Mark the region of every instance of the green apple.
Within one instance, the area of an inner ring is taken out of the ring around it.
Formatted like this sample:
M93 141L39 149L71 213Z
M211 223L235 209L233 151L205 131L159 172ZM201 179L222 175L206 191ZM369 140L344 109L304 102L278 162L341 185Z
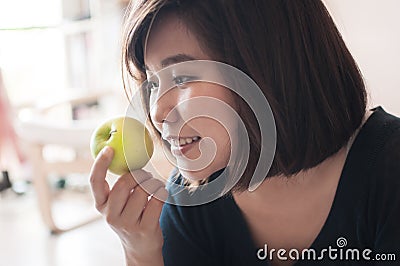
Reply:
M152 156L154 147L148 131L144 125L139 121L130 117L116 117L105 122L97 127L91 136L90 147L93 158L97 157L98 153L106 146L112 147L114 151L114 157L109 167L109 171L117 175L121 175L130 171L133 170L139 169L145 166Z

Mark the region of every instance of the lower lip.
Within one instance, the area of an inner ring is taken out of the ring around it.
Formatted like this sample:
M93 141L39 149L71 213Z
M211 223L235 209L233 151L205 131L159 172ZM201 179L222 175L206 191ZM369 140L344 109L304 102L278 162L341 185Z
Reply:
M194 147L194 145L198 143L200 141L198 140L189 144L187 144L183 146L175 147L177 146L171 146L171 152L176 156L181 156L188 152L190 149Z

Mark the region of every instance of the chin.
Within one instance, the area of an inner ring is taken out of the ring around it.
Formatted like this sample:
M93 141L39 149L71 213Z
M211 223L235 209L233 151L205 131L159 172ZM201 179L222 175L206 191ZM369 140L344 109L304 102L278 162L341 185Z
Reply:
M208 174L208 171L192 171L182 170L180 169L179 171L183 177L189 181L194 182L199 182L208 178L212 173Z
M216 172L224 168L225 168L225 166L217 167L210 167L210 166L206 168L198 171L191 171L179 169L179 171L184 178L195 184L199 182L203 181L207 179Z

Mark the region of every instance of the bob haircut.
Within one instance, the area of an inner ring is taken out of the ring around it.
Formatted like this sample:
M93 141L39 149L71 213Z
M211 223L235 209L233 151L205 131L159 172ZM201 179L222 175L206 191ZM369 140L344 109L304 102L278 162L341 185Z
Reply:
M275 119L277 136L276 152L268 176L280 175L289 177L303 170L310 169L337 152L345 145L360 125L365 114L367 97L363 78L355 61L347 48L326 7L320 0L178 0L138 0L131 2L126 18L123 45L122 65L125 90L128 96L131 91L126 82L133 78L139 85L145 81L144 52L146 37L156 15L162 16L163 12L172 12L197 38L203 50L213 59L236 67L251 77L258 85L269 102ZM243 100L238 99L240 115L249 133L250 149L249 161L243 174L233 190L242 191L247 188L257 163L260 152L260 131L253 114ZM148 112L148 100L142 93L142 99Z

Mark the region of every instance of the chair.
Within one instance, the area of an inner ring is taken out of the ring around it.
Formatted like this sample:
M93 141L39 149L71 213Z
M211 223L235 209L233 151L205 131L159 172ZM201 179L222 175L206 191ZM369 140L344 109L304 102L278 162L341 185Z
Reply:
M74 173L78 173L86 175L89 173L93 160L90 155L89 149L90 137L98 121L74 120L59 122L56 115L54 119L48 119L49 113L53 110L63 105L68 107L72 113L72 118L76 118L76 112L82 105L91 106L98 104L98 99L109 92L90 95L75 97L46 106L39 108L30 107L31 114L28 119L19 119L15 126L17 134L24 148L26 154L32 166L33 183L37 197L40 213L45 224L52 234L56 234L70 230L92 222L100 217L97 213L93 212L93 215L81 219L71 224L62 226L55 220L55 207L56 198L52 187L49 181L49 175L54 174L61 176L65 176ZM49 160L45 155L45 149L50 146L67 149L74 154L67 159L63 158L51 158L55 160ZM26 113L27 108L25 106L19 113Z

